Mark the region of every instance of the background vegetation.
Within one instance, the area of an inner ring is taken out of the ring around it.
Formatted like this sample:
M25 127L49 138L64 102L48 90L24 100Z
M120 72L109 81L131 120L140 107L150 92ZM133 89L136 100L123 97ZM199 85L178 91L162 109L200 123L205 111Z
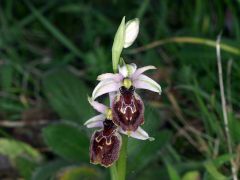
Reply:
M232 178L230 159L234 158L236 169L240 164L240 105L239 101L240 83L240 46L240 2L229 0L202 0L188 1L178 0L174 1L166 0L99 1L63 0L32 0L1 0L0 5L0 153L0 179L16 179L20 177L27 179L41 180L54 179L69 180L82 179L109 179L109 171L103 168L89 164L88 148L91 131L83 127L83 123L94 114L86 98L96 84L96 76L102 73L111 71L111 48L114 35L121 20L124 15L129 19L139 17L141 22L140 33L137 40L132 48L123 52L130 59L124 59L128 62L134 61L139 67L151 64L157 66L158 70L148 75L161 84L164 91L160 97L155 93L140 92L145 102L146 110L144 127L155 140L151 142L132 139L129 143L127 179L169 179L173 180L212 179L228 179ZM166 38L187 36L204 38L215 41L217 36L222 31L222 42L235 48L235 53L222 50L223 75L227 102L228 118L233 151L233 155L229 153L226 141L221 105L215 48L201 44L169 43L134 54L133 49Z

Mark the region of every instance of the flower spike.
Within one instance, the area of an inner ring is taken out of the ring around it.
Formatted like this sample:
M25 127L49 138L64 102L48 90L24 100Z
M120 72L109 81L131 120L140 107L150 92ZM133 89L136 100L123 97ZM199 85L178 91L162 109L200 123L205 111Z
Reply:
M120 133L139 140L154 140L154 138L149 136L147 132L142 129L141 126L144 122L144 104L140 96L134 91L137 89L145 89L162 94L161 86L155 81L149 77L143 74L146 70L156 69L156 67L151 65L139 68L134 63L126 64L121 55L123 49L127 48L133 44L137 37L139 32L139 19L136 18L125 23L125 17L123 17L114 38L112 49L112 57L113 73L105 73L98 76L97 79L99 82L92 92L92 96L87 98L90 104L99 114L91 118L83 124L89 128L100 128L92 134L90 145L90 162L94 164L99 164L105 167L109 167L118 160L122 144L122 140ZM96 101L96 98L105 94L109 94L110 107ZM122 146L126 146L125 142Z

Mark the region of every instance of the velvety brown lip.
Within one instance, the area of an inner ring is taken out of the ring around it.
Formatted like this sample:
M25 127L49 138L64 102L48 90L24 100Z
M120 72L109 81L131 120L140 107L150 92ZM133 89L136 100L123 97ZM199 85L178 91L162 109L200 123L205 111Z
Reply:
M105 167L109 167L110 166L118 159L121 146L121 136L117 133L111 133L108 135L104 135L104 130L99 130L101 131L94 131L96 132L92 135L90 147L90 162L94 164L100 164Z
M95 132L92 136L90 146L90 162L96 164L100 164L105 167L109 167L111 165L118 159L121 146L121 137L116 131L117 127L112 121L112 120L105 119L103 123L103 129Z
M129 89L122 87L120 89L120 95L116 96L112 104L113 120L114 123L119 126L125 131L136 131L139 126L144 123L144 105L141 99L134 91L134 89L132 85Z

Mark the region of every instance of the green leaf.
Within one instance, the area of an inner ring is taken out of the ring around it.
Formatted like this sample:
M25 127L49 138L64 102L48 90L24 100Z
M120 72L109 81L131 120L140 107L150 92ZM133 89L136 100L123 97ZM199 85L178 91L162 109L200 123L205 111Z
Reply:
M42 159L41 154L36 150L29 145L25 143L18 141L10 139L5 138L1 138L0 141L0 154L6 156L11 160L12 166L16 168L21 176L25 178L26 180L30 179L31 175L32 172L37 165Z
M65 120L69 120L77 122L81 124L82 125L93 113L93 111L87 100L87 94L89 94L90 93L86 87L86 85L79 79L78 79L72 74L67 71L62 70L58 70L46 76L43 80L44 92L46 95L51 105L56 112Z
M169 163L165 164L167 165L167 168L170 180L181 180L181 179L176 169Z
M128 171L131 172L132 171L139 172L151 162L156 160L158 156L157 156L159 151L164 147L169 140L171 136L171 134L170 132L165 130L166 131L159 132L154 135L155 140L153 141L140 141L135 139L129 138L128 149L128 153L129 157L132 157L129 160L128 167Z
M18 157L17 159L16 157L15 164L17 169L19 173L23 178L24 176L24 179L28 180L32 179L31 178L32 173L37 166L37 164L31 160L27 158L23 157Z
M58 170L62 168L70 165L69 163L63 160L57 160L50 162L39 167L34 171L32 176L32 180L48 180L54 177L54 176Z
M159 151L161 151L166 145L169 141L172 135L172 133L171 132L167 130L163 130L159 132L159 128L163 122L163 120L159 118L159 112L155 109L146 104L145 109L145 113L144 117L146 122L142 127L147 133L148 131L149 136L155 138L155 140L153 141L140 141L133 138L129 138L128 147L128 157L132 157L128 159L127 172L133 176L135 175L130 172L134 171L136 173L141 173L145 167L146 168L147 168L149 164L159 160L161 158L159 155ZM133 179L139 177L132 177Z
M80 166L82 167L68 167L60 171L58 176L59 178L59 180L91 180L100 179L100 173L93 168L85 166Z
M18 141L10 139L5 138L1 138L0 141L0 154L3 155L7 156L12 160L14 161L15 159L16 158L20 156L25 156L31 159L36 161L37 162L41 161L42 158L39 152L33 148L29 145L25 143Z
M185 173L182 179L183 180L199 180L200 178L200 173L197 171L192 171Z
M117 69L120 57L123 47L124 43L125 29L125 18L124 16L119 27L118 28L118 29L115 35L113 44L112 49L112 59L113 71L116 72L117 72Z
M227 177L220 173L212 162L206 162L204 165L209 174L213 177L211 178L214 178L214 180L226 180L227 178Z
M46 143L52 150L54 152L64 158L68 160L83 162L88 162L89 160L89 140L87 136L76 127L72 125L68 124L54 124L56 125L51 125L43 129L43 137Z

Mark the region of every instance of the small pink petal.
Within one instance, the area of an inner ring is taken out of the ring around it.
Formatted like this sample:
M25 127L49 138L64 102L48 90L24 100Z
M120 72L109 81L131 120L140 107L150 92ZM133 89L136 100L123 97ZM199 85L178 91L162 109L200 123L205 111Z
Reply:
M94 101L89 97L88 96L88 100L92 107L99 112L103 114L105 113L108 108L108 107L103 104L100 103L96 101Z
M123 131L122 128L119 128L119 132L126 135L129 135L134 138L137 139L144 140L151 139L153 138L149 137L148 133L145 131L140 127L137 127L139 128L135 131L127 132L128 131Z
M95 88L92 94L92 99L94 100L98 97L104 94L116 91L118 91L121 86L121 83L120 82L118 83L112 80L103 80L105 81L100 81L96 87Z
M103 127L103 122L105 119L106 118L105 115L102 114L95 116L90 119L83 124L89 128L92 128Z
M134 80L140 75L146 71L152 69L157 69L155 68L157 67L153 66L149 65L151 66L147 66L137 69L133 75L130 77Z
M150 78L145 75L141 74L142 75L139 75L137 79L133 81L133 86L137 89L146 89L151 91L156 92L160 94L161 94L162 91L160 85L156 82Z
M120 82L123 78L124 77L120 74L106 73L104 74L102 74L97 77L97 80L101 81L111 79L117 82Z

